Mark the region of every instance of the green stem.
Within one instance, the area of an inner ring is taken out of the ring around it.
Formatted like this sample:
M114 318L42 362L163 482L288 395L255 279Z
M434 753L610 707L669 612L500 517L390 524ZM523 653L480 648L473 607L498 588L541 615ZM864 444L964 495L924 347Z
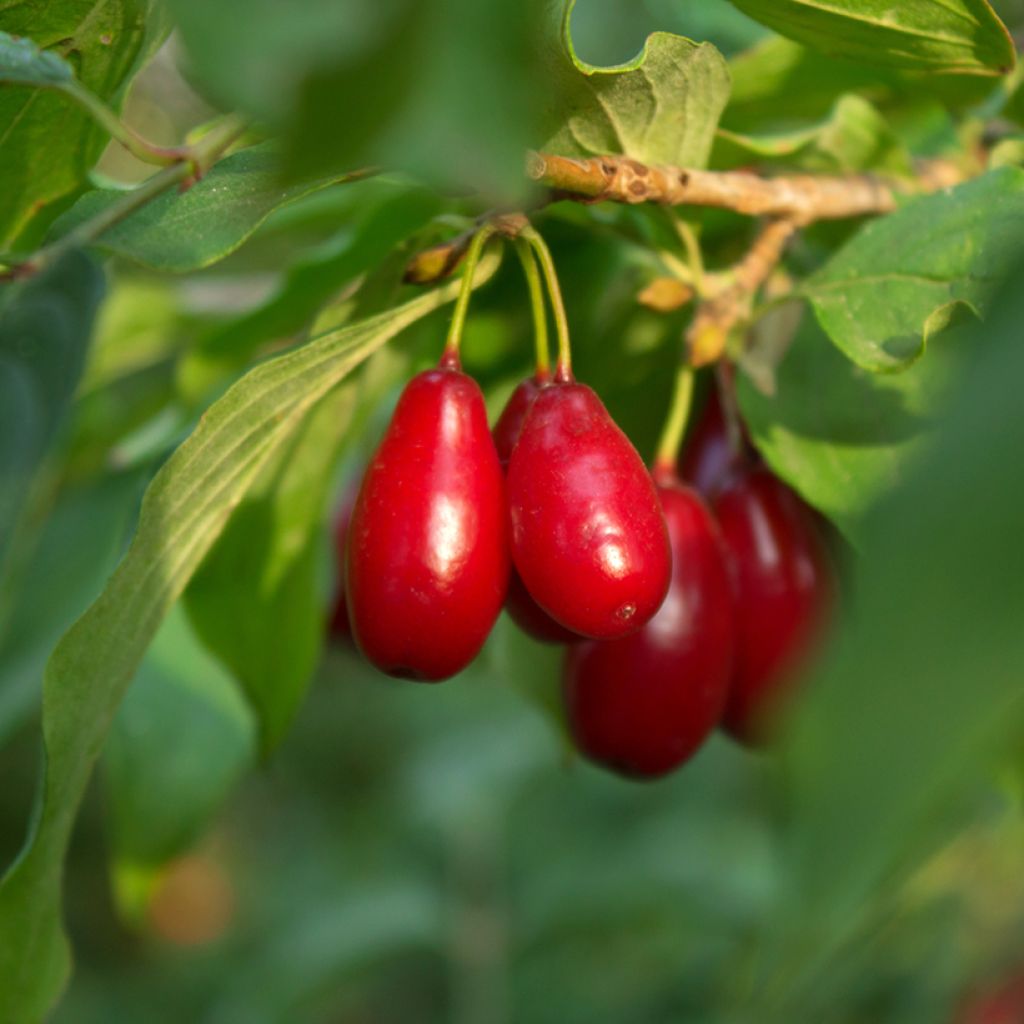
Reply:
M476 269L485 245L495 232L493 225L485 224L475 234L467 250L461 286L454 310L441 362L442 366L458 369L461 365L460 356L460 348Z
M162 166L172 165L189 155L188 147L164 147L151 143L122 121L114 111L105 104L94 94L75 80L60 85L60 91L75 101L109 134L130 152L134 156L141 161Z
M555 379L560 382L569 382L573 380L571 361L571 349L568 322L561 291L550 251L541 236L531 225L523 229L520 236L530 244L540 265L547 287L555 322L558 345L558 357L555 374Z
M673 398L659 443L654 464L654 473L656 477L674 477L679 453L689 415L693 391L694 373L690 366L684 365L678 371Z
M515 247L522 264L528 287L533 317L536 358L535 376L537 380L547 380L550 376L550 369L548 339L548 326L541 279L534 253L528 242L518 237L515 242Z
M218 157L244 130L244 123L230 115L191 148L189 157L162 169L135 188L130 190L95 216L85 221L66 235L35 253L24 265L28 271L35 272L70 249L92 244L107 231L171 187L208 168Z
M685 249L695 289L698 295L704 295L704 280L705 270L699 240L695 232L689 223L670 211L670 215L677 233Z

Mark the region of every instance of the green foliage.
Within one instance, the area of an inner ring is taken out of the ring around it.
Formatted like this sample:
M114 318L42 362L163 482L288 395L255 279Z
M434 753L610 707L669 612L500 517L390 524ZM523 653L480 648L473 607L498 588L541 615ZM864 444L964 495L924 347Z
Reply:
M562 25L562 44L566 53L553 55L555 94L549 106L539 148L570 157L623 153L648 163L703 166L707 161L718 120L728 98L729 82L725 63L719 52L709 44L696 45L687 39L665 33L652 34L638 56L627 64L601 69L579 60L573 47L570 32L570 18L576 0L566 0Z
M103 754L104 780L109 805L111 845L115 876L132 878L161 865L190 846L203 831L225 797L256 758L256 728L252 712L232 680L196 640L179 605L174 608L159 629L114 720Z
M118 560L141 493L141 481L137 473L110 474L89 483L71 487L60 493L38 536L22 536L22 550L16 569L3 582L1 602L8 615L0 634L0 746L15 733L39 706L39 684L48 656L66 629L97 595Z
M258 715L265 754L278 744L295 714L321 655L325 625L324 602L320 585L325 551L322 533L334 473L354 412L356 393L349 385L326 396L264 471L241 504L188 587L187 608L202 642L224 662L243 686Z
M306 177L287 186L282 186L280 157L276 147L268 143L244 149L223 159L195 185L183 192L168 191L104 233L99 243L102 249L156 270L177 273L198 269L224 258L249 238L274 209L324 187L346 180L346 176ZM51 234L56 239L107 210L123 196L123 191L105 189L86 193L54 224Z
M48 662L44 684L43 727L46 756L39 811L21 857L0 884L0 988L6 995L8 1021L38 1020L59 994L68 971L68 948L61 926L60 885L63 859L79 803L117 707L162 620L226 524L232 506L243 497L262 468L324 394L401 329L454 296L449 285L372 318L334 332L254 370L209 409L198 429L159 472L146 493L135 537L121 564L98 599L64 636Z
M848 94L840 97L825 120L809 127L757 136L719 129L711 162L716 167L726 168L747 165L754 161L761 163L775 163L827 173L846 173L874 171L908 177L912 171L910 155L906 146L878 110L860 96Z
M926 357L901 373L877 375L853 363L828 342L827 336L809 313L777 369L772 395L763 394L746 376L740 379L739 395L742 409L757 447L775 471L852 538L858 539L863 512L879 497L902 480L910 464L926 445L966 358L964 332L952 330L936 340Z
M203 0L172 0L171 6L193 67L214 97L279 127L287 137L292 166L318 171L348 169L372 162L419 173L446 184L470 181L500 194L521 189L522 152L530 138L532 101L542 87L532 73L540 25L538 0L510 0L482 5L470 0L341 0L319 0L299 6L241 0L210 4Z
M0 32L0 83L42 86L54 86L73 80L74 74L71 65L55 53L43 51L31 40L12 36L5 32Z
M65 416L83 369L92 325L104 288L102 272L90 256L72 251L44 271L0 296L0 486L0 573L9 559L13 534L35 474Z
M89 115L65 96L24 86L0 87L0 134L5 158L0 163L0 248L9 247L41 207L63 198L80 186L107 142L105 134L94 125ZM0 0L0 31L12 36L27 37L44 52L32 66L47 68L50 82L59 64L72 63L80 84L105 100L118 100L131 76L163 40L167 27L156 0L92 0L52 3L41 0Z
M1024 444L1024 426L1018 384L1024 369L1024 350L1019 343L1024 269L1018 265L989 324L973 327L976 364L964 375L926 456L916 462L899 486L870 512L864 525L861 568L836 651L799 710L787 759L791 806L789 869L798 893L779 937L779 956L791 953L794 940L803 955L796 992L861 917L866 895L881 883L893 884L895 868L903 875L935 840L935 818L1019 741L1024 634L1020 628L1020 610L1024 603L1024 559L1018 539L1024 480L1009 470Z
M914 200L894 215L868 224L800 288L811 302L823 328L850 359L874 372L902 370L922 355L930 337L947 326L964 309L980 316L1019 242L1024 225L1024 173L1007 167L943 193Z
M345 226L293 265L273 295L251 312L211 329L190 351L179 370L179 380L184 391L201 398L223 377L245 365L261 344L301 331L330 299L360 274L380 264L394 247L425 225L441 206L437 195L417 187L386 185L382 191L379 183L370 181L349 186L353 193Z
M1016 62L1012 40L987 0L905 0L897 5L881 0L731 0L741 10L782 34L828 54L850 58L867 63L938 73L951 72L979 74L1004 73Z

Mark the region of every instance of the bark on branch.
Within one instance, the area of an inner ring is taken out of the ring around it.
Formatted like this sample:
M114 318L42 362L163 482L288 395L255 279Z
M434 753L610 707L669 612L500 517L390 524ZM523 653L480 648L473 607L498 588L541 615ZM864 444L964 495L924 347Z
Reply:
M693 367L702 367L715 362L722 356L730 332L749 316L751 304L754 296L781 261L786 246L800 226L796 220L784 216L766 221L743 259L731 271L732 280L724 289L700 304L686 335L688 360Z
M753 216L784 217L802 224L825 219L840 219L894 211L899 193L934 191L962 180L962 173L946 161L932 161L922 164L914 181L906 183L865 174L841 176L793 175L765 177L746 171L710 171L663 166L649 166L627 157L611 156L577 159L530 151L527 158L527 176L552 190L557 197L589 202L610 201L634 204L646 202L723 208Z

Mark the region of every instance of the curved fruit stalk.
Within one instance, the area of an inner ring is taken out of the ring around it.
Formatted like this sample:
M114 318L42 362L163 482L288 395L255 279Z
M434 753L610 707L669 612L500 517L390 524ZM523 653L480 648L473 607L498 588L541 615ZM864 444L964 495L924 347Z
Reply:
M479 652L504 602L509 572L508 528L503 477L487 422L482 396L476 382L451 365L417 374L406 386L382 443L368 466L353 513L347 555L347 599L354 637L362 653L385 673L425 681L440 681L464 669Z
M510 578L505 608L511 618L526 634L541 642L550 643L567 643L580 637L558 623L540 607L531 596L513 567ZM494 428L493 435L500 462L506 471L511 454L532 402L548 382L548 374L538 374L521 382L512 393Z
M676 481L665 480L657 487L670 535L673 563L669 593L655 616L636 634L611 642L587 641L570 647L564 667L563 696L569 728L581 752L592 760L630 777L653 778L667 774L692 756L720 720L727 698L733 667L734 631L731 587L721 537L709 510L696 492Z
M752 462L752 452L745 437L739 451L732 440L717 387L711 389L704 407L686 444L679 465L680 475L684 480L707 498L711 499Z
M583 385L558 381L542 389L529 409L508 465L508 488L514 564L531 597L561 625L585 637L611 640L636 631L655 614L667 591L672 567L667 532L653 483L633 445L611 419L595 392Z
M823 631L835 590L833 567L813 512L798 496L764 467L744 471L717 497L714 507L730 557L735 593L737 644L735 674L724 719L725 727L739 739L749 742L756 740Z

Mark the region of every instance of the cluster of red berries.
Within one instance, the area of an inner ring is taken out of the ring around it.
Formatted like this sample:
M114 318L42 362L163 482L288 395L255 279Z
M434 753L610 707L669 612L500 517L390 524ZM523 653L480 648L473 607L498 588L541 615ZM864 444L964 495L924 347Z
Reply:
M408 383L350 510L337 524L339 567L345 584L333 616L335 632L350 633L366 658L387 674L425 681L441 681L466 667L480 651L503 605L522 630L544 642L567 644L562 694L569 728L582 754L620 773L638 777L659 777L686 761L719 723L740 739L752 740L793 666L817 633L831 593L831 567L815 516L786 486L730 441L718 401L710 401L678 468L658 465L652 474L592 389L570 379L530 379L518 385L491 434L480 389L451 356Z

